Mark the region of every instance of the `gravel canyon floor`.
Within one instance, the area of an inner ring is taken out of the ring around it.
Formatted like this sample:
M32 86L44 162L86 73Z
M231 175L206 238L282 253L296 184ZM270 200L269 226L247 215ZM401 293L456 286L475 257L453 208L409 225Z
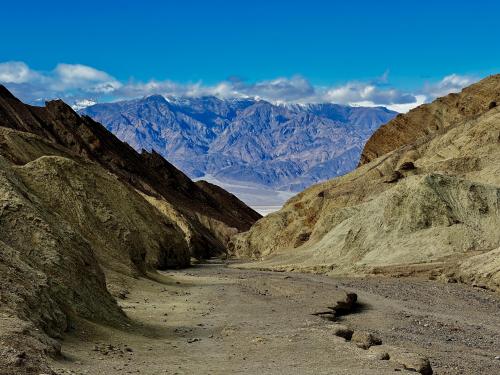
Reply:
M485 290L459 284L447 284L423 279L369 278L333 278L320 275L238 269L235 263L228 265L219 260L182 270L164 272L157 278L135 280L129 294L119 302L132 321L128 330L115 329L81 321L63 340L63 358L51 363L59 374L355 374L412 373L399 358L413 354L428 357L435 374L500 374L500 296ZM342 290L357 292L359 306L352 314L338 317L335 322L312 314L326 309ZM365 350L334 334L339 325L372 333L382 339L382 344ZM380 353L389 353L390 360L380 360Z

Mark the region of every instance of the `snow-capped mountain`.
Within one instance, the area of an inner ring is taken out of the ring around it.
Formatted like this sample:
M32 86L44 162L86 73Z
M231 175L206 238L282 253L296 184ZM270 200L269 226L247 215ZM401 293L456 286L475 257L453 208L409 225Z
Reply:
M220 181L259 185L278 190L300 191L311 184L349 172L357 165L361 151L367 139L378 127L393 118L397 114L385 108L353 107L333 104L277 105L262 100L246 99L233 99L225 100L214 97L184 98L167 98L156 94L142 99L93 105L80 111L100 122L121 139L136 149L155 150L193 178L209 175Z

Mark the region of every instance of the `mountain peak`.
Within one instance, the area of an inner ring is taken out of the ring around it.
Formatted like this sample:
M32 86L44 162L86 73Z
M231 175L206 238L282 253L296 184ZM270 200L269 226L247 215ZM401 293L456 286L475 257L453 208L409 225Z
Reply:
M0 84L0 98L5 98L13 100L18 100L5 86Z
M145 101L152 103L168 103L167 99L162 95L158 94L155 94L145 97Z

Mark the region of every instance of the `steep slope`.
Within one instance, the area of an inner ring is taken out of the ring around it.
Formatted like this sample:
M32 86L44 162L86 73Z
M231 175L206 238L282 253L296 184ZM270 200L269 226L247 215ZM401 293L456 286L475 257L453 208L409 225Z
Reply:
M200 187L155 153L139 154L112 135L103 127L89 119L80 117L61 102L51 102L44 108L25 106L0 85L0 321L0 375L53 373L46 364L46 355L60 355L59 338L83 319L124 329L132 324L112 296L123 296L128 286L139 276L147 277L153 270L188 266L192 255L204 256L223 249L230 235L248 227L259 215L222 189ZM161 211L161 205L169 205L171 212Z
M459 122L471 119L500 104L500 75L494 75L466 88L460 94L454 93L438 99L431 103L422 105L412 110L408 114L398 116L377 130L365 145L361 157L360 164L365 164L378 157L404 145L413 143L419 138L442 131Z
M371 108L353 107L331 104L303 105L274 105L266 101L246 100L223 100L213 97L189 98L165 98L155 95L143 99L91 106L81 111L103 124L121 139L136 149L156 150L192 177L209 175L221 181L261 185L280 190L300 190L316 182L346 173L354 168L359 158L361 149L368 138L379 126L394 117L396 113L383 108Z
M288 201L283 209L260 220L247 232L233 237L232 252L236 255L263 259L257 266L284 269L297 269L336 273L352 273L359 274L372 272L405 273L431 271L448 278L457 278L470 281L477 278L471 275L488 262L490 255L476 257L479 253L490 254L500 245L500 135L500 109L486 104L476 117L448 124L437 131L412 141L365 164L347 175L310 188ZM479 97L493 98L500 90L500 76L493 76L473 86ZM498 267L484 272L478 278L488 285L496 288ZM478 102L469 88L458 94L458 102L465 102L464 96L473 103ZM448 113L445 109L437 110L444 99L439 99L431 105L438 117L435 122L446 123L438 114ZM398 123L406 122L405 116L401 116ZM411 120L415 115L409 112L408 116ZM383 154L385 145L377 154Z
M167 201L186 220L190 223L191 232L187 235L190 239L192 254L196 256L206 256L224 251L226 235L210 228L207 224L213 220L224 225L229 230L239 231L248 229L260 216L240 201L241 212L236 216L232 210L227 210L225 199L232 200L232 196L220 194L218 201L201 189L185 175L155 152L149 153L144 151L140 154L114 136L101 125L88 117L81 117L60 100L47 103L46 107L34 107L23 104L11 95L4 87L0 87L0 125L36 134L52 142L62 146L104 167L123 181L147 195Z

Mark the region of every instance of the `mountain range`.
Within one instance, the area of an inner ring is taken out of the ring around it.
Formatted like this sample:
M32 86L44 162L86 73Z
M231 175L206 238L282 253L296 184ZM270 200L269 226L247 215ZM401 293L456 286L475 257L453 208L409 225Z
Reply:
M107 129L137 150L156 151L192 178L211 178L229 186L234 183L268 188L277 191L299 191L319 181L347 173L357 165L362 148L369 137L381 125L393 118L397 113L382 107L368 108L332 104L284 105L273 104L263 100L247 99L220 99L212 96L195 98L187 97L174 98L155 95L140 99L93 105L79 111L105 125Z

